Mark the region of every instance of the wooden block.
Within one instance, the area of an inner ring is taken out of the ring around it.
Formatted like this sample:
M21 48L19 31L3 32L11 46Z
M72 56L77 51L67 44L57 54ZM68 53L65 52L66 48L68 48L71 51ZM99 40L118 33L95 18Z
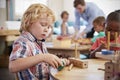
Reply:
M120 72L120 64L116 63L114 63L114 72L116 73Z
M67 69L70 71L72 69L73 65L74 64L70 64L69 68Z
M81 68L88 68L88 61L83 61L79 59L71 58L69 58L70 62L71 63L75 66Z
M71 46L71 39L59 40L55 39L54 41L53 39L53 43L54 47L59 47L70 48Z
M108 72L114 72L114 63L110 62L106 62L105 65L105 71Z
M110 73L105 72L104 80L112 80L113 76L113 75L114 74Z

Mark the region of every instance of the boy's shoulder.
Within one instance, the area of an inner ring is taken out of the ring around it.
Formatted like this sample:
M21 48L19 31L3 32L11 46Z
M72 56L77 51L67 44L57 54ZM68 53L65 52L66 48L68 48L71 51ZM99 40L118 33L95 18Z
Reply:
M27 38L21 35L18 37L19 38L15 40L14 43L14 44L18 43L21 44L25 43L23 44L31 43L31 41Z
M20 35L18 38L18 39L15 40L15 42L24 42L28 41L28 39Z

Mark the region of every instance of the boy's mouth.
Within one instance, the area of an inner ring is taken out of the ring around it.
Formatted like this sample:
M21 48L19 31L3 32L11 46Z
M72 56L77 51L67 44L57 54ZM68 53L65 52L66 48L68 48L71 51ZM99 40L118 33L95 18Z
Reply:
M42 34L43 37L47 36L45 35L47 34Z

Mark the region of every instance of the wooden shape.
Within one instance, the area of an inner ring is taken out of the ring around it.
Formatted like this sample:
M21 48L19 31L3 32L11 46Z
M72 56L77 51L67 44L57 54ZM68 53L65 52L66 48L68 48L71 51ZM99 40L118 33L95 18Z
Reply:
M83 61L79 59L72 58L68 59L70 60L70 64L71 63L75 66L81 68L88 68L88 61Z
M107 48L109 51L110 47L110 32L108 32L107 35Z
M71 47L71 39L59 40L55 39L54 41L53 39L53 43L54 47L58 47L69 48Z
M113 77L112 73L109 73L105 72L104 80L112 80Z
M73 65L74 64L70 64L69 68L67 69L70 71L72 69Z
M114 63L110 62L106 62L105 65L105 71L108 72L114 72Z

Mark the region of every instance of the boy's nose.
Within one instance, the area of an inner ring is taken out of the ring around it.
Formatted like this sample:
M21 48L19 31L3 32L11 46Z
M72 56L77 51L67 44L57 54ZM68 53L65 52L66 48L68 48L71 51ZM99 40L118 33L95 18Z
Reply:
M48 32L45 28L44 32Z
M48 32L48 28L46 28L48 27L44 28L44 32Z

